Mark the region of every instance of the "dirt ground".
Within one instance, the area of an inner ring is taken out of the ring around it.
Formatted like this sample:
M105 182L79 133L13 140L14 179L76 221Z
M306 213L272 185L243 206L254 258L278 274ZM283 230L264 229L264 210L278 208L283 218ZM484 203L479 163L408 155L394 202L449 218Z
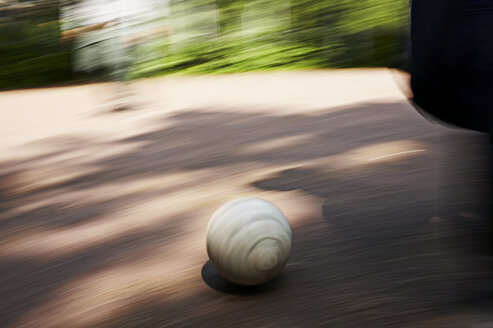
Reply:
M385 69L259 73L150 79L132 84L131 110L115 112L107 105L115 86L104 84L0 92L0 327L353 327L493 327L493 257L480 253L486 223L484 182L487 145L481 135L438 125L423 118L407 101L402 89L402 76ZM272 201L285 212L293 228L293 253L281 276L262 287L242 288L224 281L209 263L205 246L205 228L212 213L227 200L247 195Z

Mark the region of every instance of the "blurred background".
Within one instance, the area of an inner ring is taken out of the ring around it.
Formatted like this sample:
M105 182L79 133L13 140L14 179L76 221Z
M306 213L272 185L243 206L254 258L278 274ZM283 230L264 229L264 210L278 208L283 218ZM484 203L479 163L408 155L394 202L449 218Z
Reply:
M126 64L125 78L132 79L175 73L218 73L281 69L360 67L388 67L405 68L408 45L409 21L409 0L366 0L362 1L336 0L299 1L295 0L276 1L272 0L190 0L186 1L156 0L131 1L75 0L58 1L48 0L1 0L0 8L0 89L40 86L79 81L85 81L100 77L106 65L97 65L98 58L91 55L90 47L95 47L95 42L123 36L137 36L135 42L125 45L125 51L131 58ZM61 43L63 31L106 22L114 22L94 31L81 31L70 39ZM150 32L161 26L168 28L168 33L154 33L154 37L149 37Z

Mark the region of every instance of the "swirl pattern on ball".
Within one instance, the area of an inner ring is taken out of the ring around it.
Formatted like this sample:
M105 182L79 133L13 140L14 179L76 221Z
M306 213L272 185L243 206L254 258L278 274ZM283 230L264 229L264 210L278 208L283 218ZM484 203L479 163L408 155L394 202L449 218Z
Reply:
M219 273L232 282L243 285L258 285L271 279L279 273L288 261L291 252L292 234L290 224L284 215L276 206L264 200L255 198L239 198L225 204L214 213L208 225L207 234L207 250L212 263Z

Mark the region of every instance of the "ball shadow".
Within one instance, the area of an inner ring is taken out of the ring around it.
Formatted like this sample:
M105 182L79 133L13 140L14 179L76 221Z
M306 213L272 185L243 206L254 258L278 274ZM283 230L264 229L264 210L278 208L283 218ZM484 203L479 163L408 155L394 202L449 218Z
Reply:
M210 261L207 261L203 266L201 272L202 278L205 283L211 288L217 291L228 294L237 295L251 295L264 293L274 289L280 283L281 279L281 275L277 276L271 280L263 284L256 286L244 286L235 284L231 282L219 274Z

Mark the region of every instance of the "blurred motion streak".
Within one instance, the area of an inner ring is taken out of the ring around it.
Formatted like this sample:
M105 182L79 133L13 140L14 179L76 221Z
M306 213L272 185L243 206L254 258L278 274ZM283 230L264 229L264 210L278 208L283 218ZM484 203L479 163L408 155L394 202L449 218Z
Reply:
M183 1L173 0L35 0L29 1L1 0L0 8L0 89L39 86L71 81L87 81L98 79L122 81L171 73L210 73L274 69L297 69L302 68L387 66L405 69L408 50L408 0L368 0L362 1L336 0L312 1L290 0L283 1L263 0L193 0Z

